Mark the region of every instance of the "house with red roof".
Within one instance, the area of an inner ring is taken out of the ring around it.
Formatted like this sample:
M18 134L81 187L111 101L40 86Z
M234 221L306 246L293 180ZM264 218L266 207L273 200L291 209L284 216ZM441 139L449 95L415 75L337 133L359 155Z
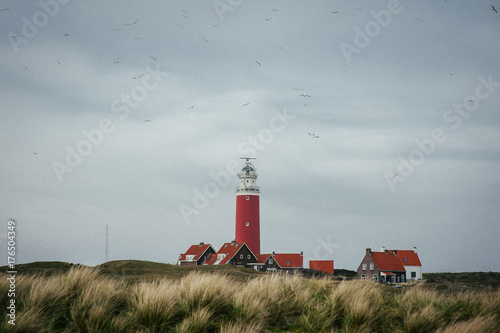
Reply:
M415 246L412 250L389 250L389 252L393 252L398 258L405 268L406 272L406 280L422 280L422 266L419 257L417 253L417 249ZM383 247L382 250L386 250Z
M196 245L192 245L185 253L180 254L177 264L185 266L193 266L200 265L204 264L206 260L211 254L215 253L215 249L209 244L205 244L202 242Z
M217 265L230 264L244 267L248 267L250 263L254 263L258 260L256 256L245 243L233 241L229 243L224 243L220 249L217 252L210 255L205 262L206 265Z
M320 271L333 275L334 273L334 260L309 260L309 269Z
M270 254L258 254L256 262L249 265L258 271L267 272L280 272L290 274L294 274L303 268L303 252L299 253L277 253L273 252Z
M387 251L381 252L373 252L371 248L367 248L365 256L357 269L357 278L361 280L368 280L386 282L406 282L406 271L403 265L396 255Z

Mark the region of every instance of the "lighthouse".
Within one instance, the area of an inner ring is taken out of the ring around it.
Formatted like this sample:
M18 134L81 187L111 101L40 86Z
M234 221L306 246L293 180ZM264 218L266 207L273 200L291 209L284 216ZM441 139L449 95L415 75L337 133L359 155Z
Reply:
M243 158L247 160L239 173L238 172L239 184L236 190L236 215L235 238L235 242L244 242L254 254L260 254L260 228L259 205L259 198L260 190L256 183L257 177L257 173L254 166L248 161L252 158Z

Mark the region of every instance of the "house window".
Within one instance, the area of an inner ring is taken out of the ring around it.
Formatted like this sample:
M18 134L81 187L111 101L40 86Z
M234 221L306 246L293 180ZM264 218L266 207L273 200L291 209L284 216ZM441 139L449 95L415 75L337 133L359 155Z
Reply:
M407 260L406 257L405 259L404 257L403 260L406 264Z
M254 265L254 270L259 271L259 266L258 265Z
M372 263L370 263L370 270L374 270L374 264Z
M273 263L273 259L269 259L269 264L272 265Z
M249 200L249 196L246 196L246 200Z
M243 254L240 254L240 259L243 259Z
M365 272L367 268L367 264L365 262L362 266L362 268Z
M376 282L378 281L378 275L377 274L373 274L373 281Z
M411 278L416 278L416 272L411 272Z
M401 282L404 283L405 281L405 275L402 275L401 278Z
M361 275L361 280L365 280L366 279L366 275L364 274Z
M246 222L246 226L248 227L249 226L249 222Z
M290 261L287 261L287 265L290 265Z
M247 256L247 259L251 259L251 255L249 253Z
M186 257L186 261L193 261L195 256L196 255L187 255Z

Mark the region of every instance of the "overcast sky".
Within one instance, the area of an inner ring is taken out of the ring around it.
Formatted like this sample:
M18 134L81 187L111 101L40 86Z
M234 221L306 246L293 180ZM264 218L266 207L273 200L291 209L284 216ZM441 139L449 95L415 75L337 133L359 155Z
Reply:
M418 249L424 272L451 271L500 271L500 16L491 6L500 7L500 0L458 1L82 1L57 0L27 1L0 0L0 151L2 156L0 186L0 219L5 222L0 235L5 246L8 219L17 221L17 263L53 260L95 265L105 260L105 229L109 225L109 260L134 259L171 263L192 244L211 243L216 249L234 238L236 171L244 164L240 157L254 157L260 188L261 248L263 252L304 252L306 267L308 259L335 259L335 267L356 270L367 249Z

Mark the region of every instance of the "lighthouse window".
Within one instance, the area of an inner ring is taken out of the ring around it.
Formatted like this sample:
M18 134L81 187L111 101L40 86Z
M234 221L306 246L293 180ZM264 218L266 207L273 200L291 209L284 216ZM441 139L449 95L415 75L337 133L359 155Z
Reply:
M248 227L249 226L249 222L246 222L246 226Z
M240 254L240 259L243 259L243 254Z
M249 200L249 196L246 196L246 200Z
M247 256L247 259L251 259L251 255L249 253Z

